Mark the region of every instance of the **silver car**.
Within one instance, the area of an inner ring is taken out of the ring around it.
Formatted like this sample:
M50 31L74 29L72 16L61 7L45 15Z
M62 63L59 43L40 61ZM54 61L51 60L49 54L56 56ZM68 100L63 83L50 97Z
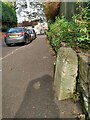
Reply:
M26 29L22 27L14 27L16 28L11 28L7 31L5 35L5 39L4 39L7 46L11 46L9 45L17 43L22 43L22 42L26 44L27 44L31 41L31 37L30 34L28 34Z
M34 40L36 38L36 34L34 29L27 29L27 30L31 37L31 40Z

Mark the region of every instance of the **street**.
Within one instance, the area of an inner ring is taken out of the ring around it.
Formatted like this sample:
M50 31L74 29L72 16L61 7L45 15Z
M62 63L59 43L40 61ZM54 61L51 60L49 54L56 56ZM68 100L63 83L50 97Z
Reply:
M41 118L50 117L55 117L53 118L59 117L58 110L58 108L54 100L54 92L52 87L53 81L53 68L54 58L51 51L49 44L47 44L46 36L44 35L39 35L33 42L27 45L19 45L8 47L6 46L4 42L2 42L2 96L3 94L2 101L2 110L3 118L36 118L43 117Z

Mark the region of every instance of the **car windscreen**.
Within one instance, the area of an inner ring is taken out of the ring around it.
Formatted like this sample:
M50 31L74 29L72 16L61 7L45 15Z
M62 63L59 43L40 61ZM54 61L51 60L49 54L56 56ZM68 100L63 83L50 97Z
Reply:
M24 29L22 28L12 28L10 29L9 29L7 33L19 33L24 31Z

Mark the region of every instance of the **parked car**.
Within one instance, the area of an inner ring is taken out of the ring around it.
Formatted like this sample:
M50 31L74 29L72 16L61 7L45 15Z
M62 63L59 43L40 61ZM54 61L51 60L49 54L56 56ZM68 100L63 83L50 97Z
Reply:
M36 38L36 34L34 29L27 29L27 30L31 37L31 40L34 40Z
M4 39L7 46L10 46L12 44L19 43L23 43L27 44L31 41L31 37L30 34L28 34L27 30L23 27L14 27L16 28L11 28L7 31L5 35L5 39Z

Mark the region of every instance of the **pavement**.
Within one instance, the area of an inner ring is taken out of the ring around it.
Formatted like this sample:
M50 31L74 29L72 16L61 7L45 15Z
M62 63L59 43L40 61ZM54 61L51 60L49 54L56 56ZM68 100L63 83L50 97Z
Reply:
M75 101L71 99L60 101L58 101L55 95L54 87L53 82L54 84L54 63L56 59L55 55L45 35L38 35L36 40L21 49L18 50L13 54L4 59L3 60L3 78L2 76L3 82L3 118L70 118L68 119L74 118L74 119L83 114L81 106L79 101Z

